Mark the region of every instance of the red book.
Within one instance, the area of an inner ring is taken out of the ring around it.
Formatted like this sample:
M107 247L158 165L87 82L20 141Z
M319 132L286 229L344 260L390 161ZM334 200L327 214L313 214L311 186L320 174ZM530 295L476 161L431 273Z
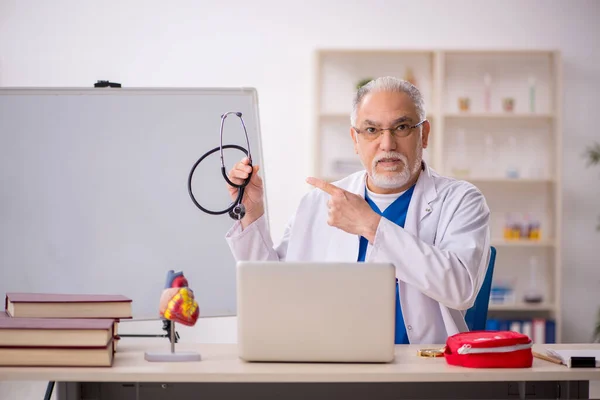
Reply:
M0 366L46 367L109 367L113 365L114 354L112 341L103 346L93 347L92 346L68 347L0 347Z
M17 318L100 318L120 319L132 317L131 299L121 295L89 294L68 294L46 293L6 293L5 308L8 315Z
M0 318L0 347L105 347L114 338L114 325L118 322L110 319L69 319L47 318Z

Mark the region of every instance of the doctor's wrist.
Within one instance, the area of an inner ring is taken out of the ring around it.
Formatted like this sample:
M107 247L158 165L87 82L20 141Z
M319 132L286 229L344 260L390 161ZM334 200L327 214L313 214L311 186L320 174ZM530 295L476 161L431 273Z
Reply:
M262 209L254 211L250 213L248 213L242 218L240 222L241 222L242 230L245 229L254 222L264 215L264 208L262 208Z
M374 243L376 234L379 224L381 220L381 216L377 213L373 212L366 221L363 231L362 236L364 237L372 244Z

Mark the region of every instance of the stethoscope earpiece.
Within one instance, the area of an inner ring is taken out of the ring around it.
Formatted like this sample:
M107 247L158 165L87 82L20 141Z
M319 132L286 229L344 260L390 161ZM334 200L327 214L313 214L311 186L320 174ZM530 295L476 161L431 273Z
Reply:
M238 185L230 181L225 168L223 153L223 149L231 148L239 150L243 152L250 161L250 166L252 166L252 160L248 136L245 124L243 120L241 112L228 112L221 116L220 135L220 146L215 148L204 154L201 158L196 161L191 170L188 177L188 191L192 200L197 207L204 212L213 215L218 215L228 213L231 218L235 220L240 220L245 216L246 212L245 207L242 203L243 196L245 187L249 184L252 176L252 172L245 180L242 184ZM207 157L218 151L220 152L221 164L221 172L223 177L228 184L238 189L238 194L236 200L227 209L220 211L211 211L201 206L194 197L191 187L192 177L197 166ZM239 118L245 133L247 145L247 149L237 145L223 145L223 131L224 121L229 114L234 114Z

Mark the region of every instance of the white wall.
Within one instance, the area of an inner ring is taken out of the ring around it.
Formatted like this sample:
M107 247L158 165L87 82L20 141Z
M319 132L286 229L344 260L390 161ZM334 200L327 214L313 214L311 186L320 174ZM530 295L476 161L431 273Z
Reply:
M303 179L312 172L313 49L321 47L440 48L541 48L562 50L564 59L564 175L565 179L564 284L564 341L589 341L593 320L600 304L600 265L597 248L600 243L600 233L595 232L595 220L600 211L600 169L586 169L581 157L584 147L600 137L595 124L600 106L600 1L458 1L308 1L287 2L262 0L246 1L134 1L0 0L0 86L91 86L97 79L110 79L128 86L253 86L259 88L268 196L273 234L276 240L281 236L284 224L307 188Z

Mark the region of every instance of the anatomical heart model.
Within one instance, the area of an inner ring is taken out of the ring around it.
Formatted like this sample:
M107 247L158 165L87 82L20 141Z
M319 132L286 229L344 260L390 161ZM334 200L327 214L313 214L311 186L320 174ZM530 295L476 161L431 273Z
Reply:
M159 308L160 315L166 319L189 326L194 326L199 316L199 307L194 297L193 291L189 288L187 279L184 277L183 272L175 272L171 269L167 274L167 278L165 286L160 299Z
M179 323L189 326L194 326L199 316L199 307L194 297L193 291L189 288L187 279L184 277L183 272L175 272L171 269L167 274L167 278L165 286L160 298L159 307L160 316L165 319L171 321L170 334L171 349L170 353L149 351L145 353L145 360L153 362L190 361L200 361L201 357L199 353L186 351L175 351L175 324Z

